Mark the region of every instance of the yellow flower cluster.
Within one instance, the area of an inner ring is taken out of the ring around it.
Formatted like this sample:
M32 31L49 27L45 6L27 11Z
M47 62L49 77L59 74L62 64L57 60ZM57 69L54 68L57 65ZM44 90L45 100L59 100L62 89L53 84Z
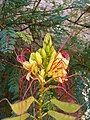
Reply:
M69 62L69 60L68 60L64 57L63 56L60 52L56 52L53 45L52 46L52 42L51 37L49 33L47 33L44 39L43 46L43 48L40 48L38 51L34 52L31 53L29 61L26 61L22 63L24 68L29 71L26 77L27 80L30 80L30 76L32 79L32 77L36 77L40 80L38 81L45 83L45 78L47 77L51 77L56 81L60 82L61 83L66 80L67 72L66 70L68 66Z
M47 69L48 77L51 77L52 76L54 80L59 82L62 83L64 83L62 82L68 79L66 79L67 75L67 71L66 70L68 66L69 62L69 60L68 60L62 56L63 55L59 52L60 53L57 53L53 59L49 62Z

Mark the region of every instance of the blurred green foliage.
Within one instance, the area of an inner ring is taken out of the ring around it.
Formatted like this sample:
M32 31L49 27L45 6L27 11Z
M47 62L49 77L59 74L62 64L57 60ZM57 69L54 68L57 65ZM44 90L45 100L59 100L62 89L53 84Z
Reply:
M85 83L88 85L86 89L87 96L89 96L89 94L87 91L90 86L90 82L88 82L90 79L90 67L89 63L90 59L90 45L89 36L87 39L84 35L86 34L88 37L88 33L84 31L89 31L90 26L88 13L90 8L89 8L88 4L90 4L89 0L75 0L71 3L70 0L63 0L62 4L58 3L53 0L51 0L47 2L43 4L42 0L37 1L37 0L7 0L3 0L0 4L0 89L1 87L0 95L0 99L6 97L12 101L18 99L19 89L19 80L22 75L22 71L19 67L18 69L19 64L17 61L16 56L13 50L14 46L19 52L26 47L32 48L32 43L35 43L38 48L38 42L40 39L43 40L44 35L41 35L47 32L51 33L51 34L53 38L53 44L55 45L56 49L60 48L62 43L76 26L81 27L79 30L79 28L75 30L75 34L69 39L68 43L64 46L63 50L67 50L69 52L71 60L70 62L70 66L69 75L78 73L83 77L84 81L78 76L72 78L72 83L74 88L76 89L74 93L73 93L71 88L71 93L76 96L78 102L82 104L85 100L85 96L82 92L85 87ZM24 33L27 32L28 30L28 35L32 36L27 40ZM17 32L22 34L18 37ZM86 104L86 110L88 105L90 104ZM0 117L2 118L2 114ZM20 36L24 36L23 40L23 37ZM1 114L1 109L0 112Z

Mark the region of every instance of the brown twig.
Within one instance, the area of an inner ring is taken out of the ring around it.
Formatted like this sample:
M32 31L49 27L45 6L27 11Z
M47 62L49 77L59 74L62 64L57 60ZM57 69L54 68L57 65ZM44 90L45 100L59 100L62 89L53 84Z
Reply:
M76 25L87 28L90 28L90 26L88 26L84 24L80 24L69 19L66 20Z
M74 23L77 23L86 12L85 10L82 14L81 12L81 14Z
M32 15L34 13L41 1L42 0L38 0L38 2L33 10Z
M76 28L75 28L67 38L63 43L58 51L59 52L62 50L65 45L69 40L74 33Z

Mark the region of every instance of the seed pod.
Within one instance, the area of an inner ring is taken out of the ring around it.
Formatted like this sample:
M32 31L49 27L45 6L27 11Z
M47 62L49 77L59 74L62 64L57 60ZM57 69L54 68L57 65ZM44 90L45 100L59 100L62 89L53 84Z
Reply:
M42 64L42 58L39 52L36 52L35 57L35 59L38 64Z

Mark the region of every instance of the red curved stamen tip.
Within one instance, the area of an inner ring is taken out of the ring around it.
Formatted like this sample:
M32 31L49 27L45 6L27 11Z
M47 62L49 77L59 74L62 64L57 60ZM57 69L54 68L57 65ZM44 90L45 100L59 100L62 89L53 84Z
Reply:
M62 56L64 57L69 61L70 61L70 57L67 51L63 51L62 53L61 51Z
M18 62L22 64L22 63L26 61L25 54L30 53L32 52L27 48L23 49L25 50L21 50L23 51L18 55L15 49L14 48L14 52L16 56Z

